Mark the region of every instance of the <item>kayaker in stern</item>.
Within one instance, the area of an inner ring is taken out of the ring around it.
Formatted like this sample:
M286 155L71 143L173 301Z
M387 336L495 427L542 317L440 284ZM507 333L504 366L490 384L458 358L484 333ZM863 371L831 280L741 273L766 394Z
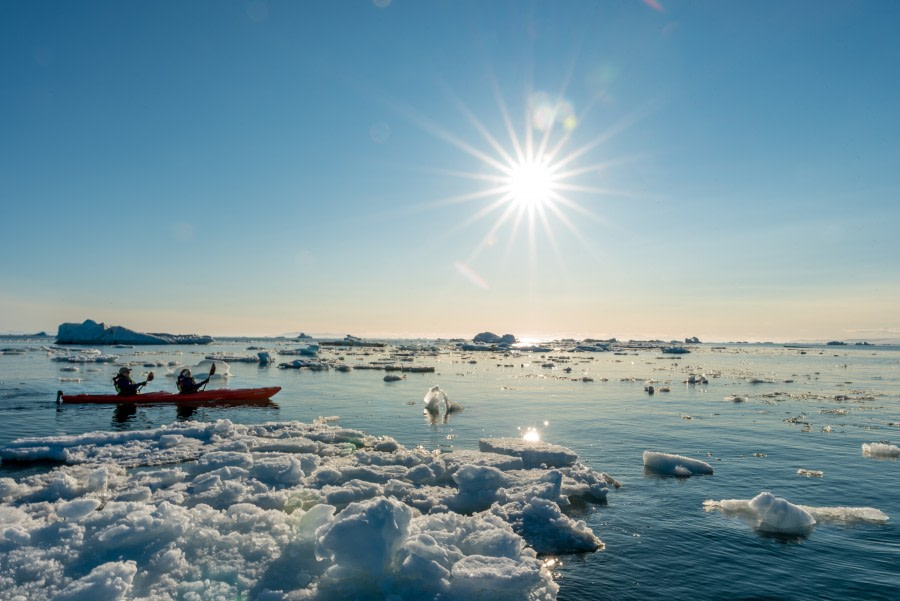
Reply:
M148 373L148 377L145 381L138 383L134 382L131 377L131 369L126 366L122 366L119 370L118 374L113 378L114 385L119 396L132 396L137 394L141 388L153 379L153 372Z
M203 386L209 382L209 376L204 380L197 383L190 369L185 368L181 370L176 382L179 392L183 394L190 394L195 393Z

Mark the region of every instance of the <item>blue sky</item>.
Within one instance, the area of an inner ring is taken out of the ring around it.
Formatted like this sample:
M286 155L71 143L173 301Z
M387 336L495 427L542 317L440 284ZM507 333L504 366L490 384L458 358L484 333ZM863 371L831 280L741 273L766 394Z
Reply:
M220 335L274 335L296 331L373 336L470 336L485 330L535 337L699 337L712 340L900 339L900 203L900 114L897 110L900 4L873 1L815 2L558 1L514 2L378 0L332 1L0 2L0 63L5 80L0 96L0 331L33 332L88 318L141 330ZM533 155L545 163L528 202L509 172L528 172L528 132Z

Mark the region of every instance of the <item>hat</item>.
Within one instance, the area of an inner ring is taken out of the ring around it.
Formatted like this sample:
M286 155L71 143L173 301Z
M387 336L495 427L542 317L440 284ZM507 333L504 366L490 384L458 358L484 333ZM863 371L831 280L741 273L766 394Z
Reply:
M123 375L127 373L130 373L131 369L129 367L125 366L124 366L120 368L118 372L121 375Z
M187 368L185 368L181 370L180 375L183 376L191 376L192 374L191 370Z

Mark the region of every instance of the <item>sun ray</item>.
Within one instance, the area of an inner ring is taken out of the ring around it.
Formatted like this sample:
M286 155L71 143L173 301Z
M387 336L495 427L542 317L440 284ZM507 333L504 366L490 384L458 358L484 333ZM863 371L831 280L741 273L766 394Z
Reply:
M453 102L469 122L497 153L502 160L511 165L515 160L500 143L489 131L484 125L459 98L454 95L448 89L447 93Z
M478 149L426 118L408 108L406 115L423 129L440 139L459 149L485 164L496 169L502 169L504 164L503 162Z
M492 241L494 236L508 219L511 213L517 209L513 204L506 203L507 205L506 209L493 225L473 251L467 262L472 262L488 244Z
M468 193L456 195L413 205L412 210L416 210L420 211L477 201L487 198L492 198L503 192L504 188L499 186L494 188L488 188L475 191Z
M516 156L516 162L522 162L525 158L523 153L522 146L512 122L508 109L500 91L496 79L492 78L491 80L494 93L507 133L508 134Z

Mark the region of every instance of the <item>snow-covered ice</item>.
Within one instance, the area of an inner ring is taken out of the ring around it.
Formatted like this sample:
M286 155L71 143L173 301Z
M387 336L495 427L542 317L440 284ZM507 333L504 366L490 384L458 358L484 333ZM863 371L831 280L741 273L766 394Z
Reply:
M481 451L521 457L525 466L529 468L546 467L562 467L574 465L577 460L577 455L567 448L540 441L532 441L521 438L487 438L479 440L479 447Z
M688 477L692 475L704 475L713 474L713 469L711 465L703 461L674 454L644 451L643 456L643 465L649 470L661 475L665 475L683 477Z
M564 512L575 498L592 503L604 500L615 480L580 463L572 451L543 443L514 456L515 444L492 443L496 452L456 451L444 454L402 447L395 440L329 425L287 422L240 426L223 419L214 423L178 423L152 430L90 433L82 435L20 439L0 449L2 460L65 462L49 472L19 479L0 478L0 588L5 598L34 600L139 599L153 600L246 598L267 601L305 599L555 599L558 587L538 555L602 550L604 544L584 522L572 519Z
M707 511L718 510L726 514L743 516L751 521L756 528L762 531L794 535L808 534L816 524L827 523L845 524L856 522L886 523L890 518L878 509L867 507L815 507L794 504L769 492L762 492L750 500L733 499L716 501L710 500L704 501L704 507Z

